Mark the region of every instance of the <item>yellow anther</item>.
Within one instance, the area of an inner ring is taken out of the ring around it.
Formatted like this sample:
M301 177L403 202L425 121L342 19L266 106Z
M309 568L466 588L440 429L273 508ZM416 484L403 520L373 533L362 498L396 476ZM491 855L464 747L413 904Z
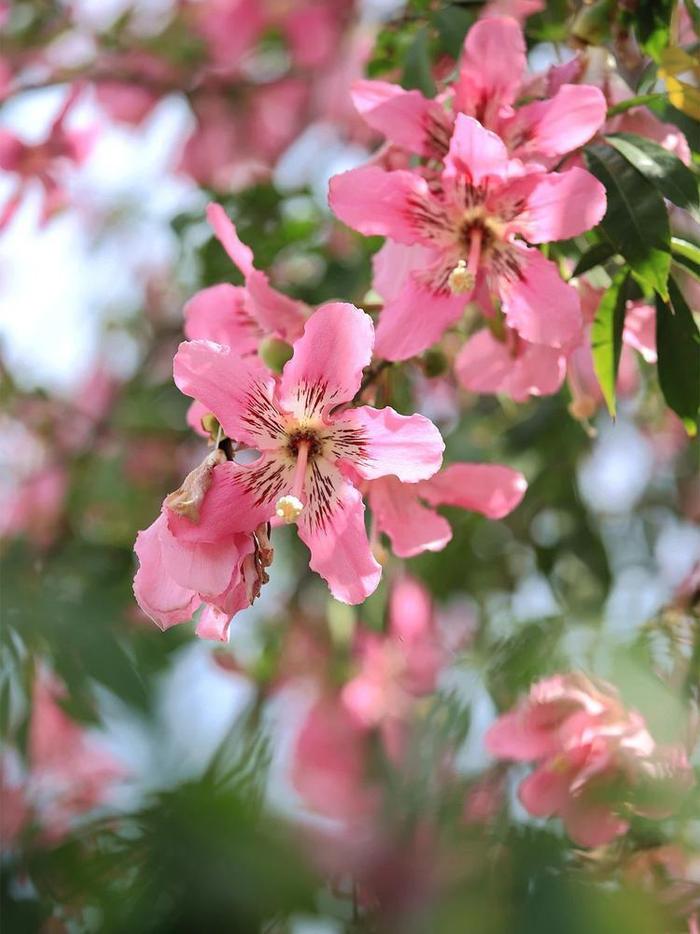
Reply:
M278 518L282 519L287 524L294 522L303 511L304 505L299 498L293 495L286 495L278 499L275 508L275 512Z
M448 284L453 294L463 294L473 290L475 283L475 276L467 267L465 260L460 260L451 272L448 278Z

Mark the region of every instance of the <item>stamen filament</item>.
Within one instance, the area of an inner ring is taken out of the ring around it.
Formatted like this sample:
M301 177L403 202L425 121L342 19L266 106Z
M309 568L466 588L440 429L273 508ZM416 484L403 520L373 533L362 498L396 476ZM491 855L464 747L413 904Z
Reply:
M293 477L291 492L277 500L275 511L277 516L288 524L296 520L303 510L304 504L301 498L303 494L310 447L310 442L301 440L297 448L297 460Z
M481 256L481 249L483 232L481 227L475 226L471 232L468 260L460 259L450 274L448 281L451 291L456 295L472 292L476 282Z

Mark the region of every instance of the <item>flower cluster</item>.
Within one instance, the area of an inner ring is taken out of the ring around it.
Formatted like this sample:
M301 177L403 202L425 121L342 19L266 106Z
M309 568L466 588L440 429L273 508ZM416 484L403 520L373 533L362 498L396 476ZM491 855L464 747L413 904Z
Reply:
M181 391L195 400L188 420L206 434L213 424L216 447L188 477L180 489L166 498L159 519L137 539L136 549L141 565L133 586L142 609L163 627L189 619L202 602L208 607L199 624L199 634L225 638L230 617L257 597L272 555L265 526L271 522L296 522L300 537L310 551L310 567L324 578L336 599L358 604L374 591L382 574L363 523L366 495L376 518L375 535L385 530L399 556L443 548L452 536L447 521L431 508L444 503L476 510L494 518L504 516L518 504L527 486L521 473L502 466L453 464L440 473L444 445L438 430L427 418L359 404L364 389L362 375L372 358L375 331L369 315L352 305L333 301L313 311L274 290L220 207L212 204L208 216L220 241L245 278L245 286L218 285L197 294L186 308L188 342L181 344L174 361L174 379ZM292 342L293 353L279 375L267 369L257 351L265 337L280 337ZM247 450L257 453L253 462L240 456ZM230 442L228 459L221 446L223 438Z
M486 741L489 752L500 758L537 763L537 768L520 784L519 797L528 813L540 817L555 815L561 818L570 837L581 846L597 846L606 843L628 830L630 816L636 813L658 818L668 815L677 805L679 794L693 783L692 772L683 746L660 746L649 733L644 719L637 711L626 709L615 689L605 683L597 684L580 674L554 676L533 685L528 696L512 711L502 715L489 730Z

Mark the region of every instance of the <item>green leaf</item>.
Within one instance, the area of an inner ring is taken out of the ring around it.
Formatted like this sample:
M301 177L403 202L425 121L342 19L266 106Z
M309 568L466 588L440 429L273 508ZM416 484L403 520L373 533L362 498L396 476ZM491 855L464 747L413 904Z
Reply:
M616 414L616 382L622 346L622 339L627 301L629 297L630 283L630 272L620 271L600 301L591 330L591 340L594 368L610 414L614 418Z
M679 158L656 143L635 134L625 133L617 133L605 137L606 141L612 146L626 159L667 198L678 206L685 208L700 204L700 191L696 176Z
M604 263L617 253L614 248L609 242L600 242L595 244L582 255L577 264L571 276L576 277Z
M693 436L697 433L700 404L700 333L684 297L675 281L672 277L669 281L670 304L656 297L656 333L659 382L665 399L671 409L682 419L689 434Z
M605 144L596 144L586 148L585 153L589 169L605 185L608 201L607 211L600 225L604 233L614 247L627 261L639 280L664 298L668 298L667 284L671 260L668 216L663 198L654 186L616 150Z
M401 84L408 89L418 89L430 98L434 97L436 93L436 86L432 74L429 35L426 27L420 27L405 54L403 75Z
M607 111L607 117L609 118L625 112L636 107L669 100L669 96L668 92L663 92L652 92L635 95L609 107Z
M671 237L672 258L672 262L699 281L700 281L700 247L692 242L684 240L680 238Z

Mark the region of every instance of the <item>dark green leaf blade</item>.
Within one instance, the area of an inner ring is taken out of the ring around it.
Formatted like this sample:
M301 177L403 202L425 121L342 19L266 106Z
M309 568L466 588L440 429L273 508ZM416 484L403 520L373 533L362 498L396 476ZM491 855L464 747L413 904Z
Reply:
M591 331L591 342L594 367L610 415L614 418L616 414L616 382L622 346L622 338L630 281L630 272L621 271L603 296L597 310Z
M604 242L593 244L581 257L573 271L572 277L576 277L582 275L595 267L604 263L616 253L615 249L610 243Z
M611 147L603 144L594 144L585 150L588 167L605 187L608 199L608 207L600 226L617 251L626 259L639 280L666 299L668 298L667 282L671 263L669 221L663 198L653 185L619 153Z
M696 435L698 426L698 412L700 408L700 333L683 295L672 277L669 281L670 304L656 298L656 332L659 382L665 399L669 406L683 421L689 434Z
M605 137L606 141L612 146L626 159L667 198L675 204L685 208L700 204L700 190L696 176L679 158L656 143L635 134L627 133L616 133Z

